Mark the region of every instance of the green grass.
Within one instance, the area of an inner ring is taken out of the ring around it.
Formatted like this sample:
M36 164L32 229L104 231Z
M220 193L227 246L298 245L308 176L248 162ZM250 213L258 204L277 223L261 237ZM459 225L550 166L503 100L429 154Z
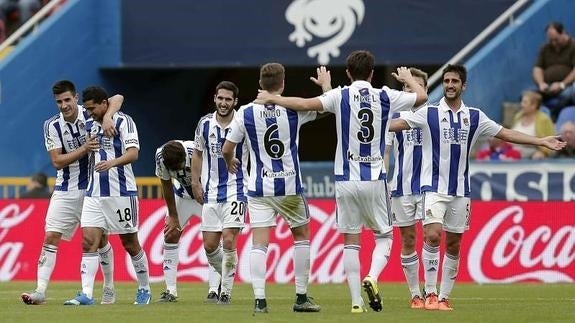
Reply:
M115 305L100 305L81 307L61 305L64 301L72 297L80 288L80 283L53 283L49 286L47 304L40 306L27 306L20 301L20 293L34 289L35 284L30 282L9 282L0 284L0 322L160 322L223 322L228 323L251 322L315 322L363 322L367 323L384 322L545 322L575 322L575 284L530 284L490 285L456 284L451 300L455 311L447 312L412 310L408 308L408 292L405 284L379 284L384 296L384 311L377 313L370 310L364 314L351 314L348 288L345 284L312 285L308 291L322 307L321 313L294 313L291 308L294 300L294 285L267 285L267 296L270 313L253 316L253 304L251 284L236 284L231 306L223 306L203 304L208 285L196 283L179 283L179 303L160 304L154 303L147 306L132 305L136 287L135 283L116 284L117 301ZM164 284L154 284L152 288L154 302L163 289ZM95 295L98 302L102 292L98 288Z

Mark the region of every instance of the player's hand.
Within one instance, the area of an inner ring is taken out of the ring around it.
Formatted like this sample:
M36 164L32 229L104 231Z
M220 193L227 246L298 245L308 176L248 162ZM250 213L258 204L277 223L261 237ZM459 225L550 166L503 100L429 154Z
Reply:
M88 133L86 140L86 141L83 146L86 153L90 152L91 151L97 151L100 149L100 145L99 141L97 137L93 137L89 134Z
M165 217L164 238L169 241L178 238L181 234L182 229L179 222L177 214L175 215L169 215Z
M239 168L241 163L239 159L234 157L227 166L228 170L231 174L236 174Z
M542 146L544 146L550 149L555 150L557 151L562 149L565 148L567 143L563 140L561 136L549 136L547 137L541 138L542 142Z
M268 91L262 90L258 90L258 94L255 100L254 99L254 103L259 104L267 104L272 103L271 100L273 99L274 95L269 93Z
M330 71L325 68L327 67L323 66L321 66L316 69L317 74L317 78L313 77L309 77L311 78L309 79L317 85L321 87L323 92L326 92L332 89L331 82L331 78Z
M106 171L115 166L113 162L113 160L108 160L106 161L102 161L98 162L95 166L95 170L98 172L102 172Z
M195 200L201 205L205 204L204 203L204 192L201 184L192 184L192 190Z
M397 68L397 73L392 73L392 76L398 81L402 83L406 83L406 80L413 77L410 71L407 67L403 67L403 66Z
M111 138L117 135L117 131L115 127L115 125L111 117L104 117L103 119L102 126L104 133L104 135Z

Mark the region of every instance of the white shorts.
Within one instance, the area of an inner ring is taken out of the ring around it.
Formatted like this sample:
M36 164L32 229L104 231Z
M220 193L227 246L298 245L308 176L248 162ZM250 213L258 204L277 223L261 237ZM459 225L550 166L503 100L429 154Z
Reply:
M445 195L432 192L425 192L423 196L423 209L425 210L423 213L423 224L439 223L443 225L443 230L448 232L457 233L462 233L469 229L470 213L470 198Z
M300 195L257 197L248 197L248 203L250 223L251 227L272 227L276 225L276 217L278 214L282 216L292 229L309 223L310 219L308 206L306 201L301 194Z
M81 213L85 195L85 190L79 190L75 191L54 191L51 197L45 220L45 232L56 232L61 233L64 240L71 240L80 221L81 217Z
M414 225L421 220L423 211L422 199L422 195L411 195L395 197L391 197L391 203L392 219L394 226L401 227L405 227Z
M138 200L137 196L125 196L123 197L85 197L82 211L81 222L81 227L98 227L103 229L106 234L123 234L134 233L138 231Z
M202 213L202 206L194 200L196 199L188 198L183 198L176 195L175 198L175 204L179 222L182 229L188 224L189 220L192 216L196 216L200 217ZM165 215L168 216L168 214Z
M375 181L336 181L335 185L337 210L336 221L339 232L354 234L360 233L364 225L369 228L382 234L392 231L387 188L387 183L383 180Z
M247 212L247 202L237 201L230 201L232 202L218 203L206 203L203 205L201 226L200 227L201 231L216 232L222 232L223 229L230 228L244 228L245 216Z

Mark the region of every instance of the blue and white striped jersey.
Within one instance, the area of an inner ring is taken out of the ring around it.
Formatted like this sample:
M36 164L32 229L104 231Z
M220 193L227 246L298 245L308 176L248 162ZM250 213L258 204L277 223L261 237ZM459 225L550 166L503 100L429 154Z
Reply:
M88 113L83 107L79 105L77 119L72 123L65 121L61 113L57 114L44 122L44 138L47 151L57 149L61 150L62 154L71 152L79 148L86 142L87 134L87 123L92 120ZM69 191L84 190L88 187L89 171L89 159L87 155L61 169L57 170L56 184L54 189L58 191Z
M334 171L336 181L368 181L385 179L385 167L383 159L390 116L397 111L411 109L415 103L416 94L393 90L386 87L379 89L374 89L368 81L355 81L349 86L333 89L318 97L322 103L323 109L336 115L336 126L338 141L335 158Z
M195 134L196 145L196 149L203 152L203 160L202 171L207 170L207 176L201 179L204 185L204 198L207 202L214 203L220 203L232 201L247 201L246 195L248 175L247 168L249 155L248 154L248 148L244 140L240 141L235 148L235 157L241 161L241 167L235 175L228 172L221 150L227 134L230 131L231 123L226 127L222 127L217 120L215 113L210 113L201 118L197 126ZM234 119L237 114L234 110Z
M237 112L226 139L237 144L245 140L250 152L250 172L248 188L248 196L256 197L267 196L286 196L299 194L303 192L301 180L300 165L298 150L299 132L301 125L315 119L317 112L296 112L277 105L263 105L251 103L241 107Z
M134 147L139 150L139 142L137 129L135 124L130 116L121 112L117 112L113 116L115 127L118 133L115 137L111 138L104 136L101 124L96 121L88 122L87 129L92 137L98 137L100 144L100 150L90 153L90 180L86 194L86 196L97 197L120 196L137 196L137 189L135 177L133 173L131 164L111 168L107 171L99 172L95 171L94 166L101 161L111 160L122 156L128 148Z
M468 160L471 148L480 137L493 137L501 130L502 126L491 120L479 109L467 106L462 102L460 109L456 112L452 111L442 98L437 106L426 106L411 114L407 114L400 116L413 128L421 127L423 141L422 152L423 160L422 164L421 187L422 192L433 192L453 196L470 196L469 167Z
M415 128L394 133L386 137L387 145L393 146L394 164L393 175L390 182L391 196L395 197L413 195L417 195L421 193L420 188L420 182L422 159L422 147L424 143L421 128ZM399 118L408 114L415 113L411 111L402 111L393 115L393 118Z
M167 169L164 163L161 152L163 148L163 145L156 150L155 159L155 163L156 167L155 171L155 175L161 179L165 180L169 180L173 179L174 189L174 193L178 196L184 198L193 198L192 188L191 171L192 154L196 147L196 143L192 141L175 140L183 146L186 154L185 165L183 169L179 171L172 171Z

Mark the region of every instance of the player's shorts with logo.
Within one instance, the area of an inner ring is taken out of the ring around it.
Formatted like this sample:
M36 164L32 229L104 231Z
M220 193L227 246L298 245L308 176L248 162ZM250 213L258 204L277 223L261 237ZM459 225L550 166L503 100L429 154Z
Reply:
M309 223L310 219L308 205L302 194L296 195L280 196L248 197L249 218L251 227L271 227L276 225L276 219L277 215L281 215L291 228L295 228Z
M353 234L360 233L364 225L369 228L382 234L392 231L389 206L389 201L387 191L387 185L384 179L374 181L336 181L335 185L337 210L336 219L337 227L340 232Z
M404 227L413 225L420 221L422 217L423 209L423 204L422 206L423 199L422 195L416 194L418 195L410 195L394 197L391 198L391 205L392 217L393 225L399 227Z
M423 224L426 225L432 223L439 223L443 225L443 230L455 233L462 233L469 229L470 213L470 198L468 197L452 196L430 192L425 192L423 198Z
M226 228L244 228L245 216L247 209L247 202L241 201L228 201L230 202L218 203L204 203L202 211L202 217L201 230L211 232L220 232Z
M178 215L179 224L182 229L187 225L189 221L192 216L196 216L201 217L202 211L202 205L196 202L195 199L188 197L181 197L175 194L175 204ZM165 215L168 216L168 214Z
M106 197L90 197L86 196L84 202L81 219L81 227L98 227L103 229L105 233L112 234L121 234L134 233L138 231L138 196Z
M45 223L45 232L58 232L62 234L62 238L66 240L71 240L81 219L81 213L84 201L85 194L85 190L75 190L73 191L54 191L51 197L49 206L47 211Z

